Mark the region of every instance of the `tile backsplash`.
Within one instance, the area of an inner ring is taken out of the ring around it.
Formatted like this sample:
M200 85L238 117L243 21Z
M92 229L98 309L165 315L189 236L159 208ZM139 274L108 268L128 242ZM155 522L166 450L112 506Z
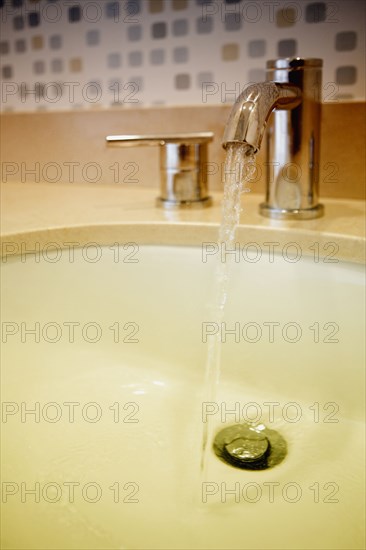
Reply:
M19 111L89 109L117 106L132 107L163 105L187 105L231 103L247 83L265 79L265 60L276 57L321 57L324 61L323 84L323 101L365 100L365 3L361 0L316 1L242 0L136 0L125 1L91 0L0 0L1 34L0 44L1 64L1 98L3 111Z

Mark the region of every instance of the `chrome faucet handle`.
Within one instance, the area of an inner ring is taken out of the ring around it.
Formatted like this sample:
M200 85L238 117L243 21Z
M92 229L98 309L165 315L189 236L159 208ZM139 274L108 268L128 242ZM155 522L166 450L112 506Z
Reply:
M161 194L157 201L157 205L167 208L202 207L209 206L212 201L208 194L207 174L208 160L208 143L213 140L213 133L209 132L156 135L112 135L106 137L107 147L160 146L160 184Z

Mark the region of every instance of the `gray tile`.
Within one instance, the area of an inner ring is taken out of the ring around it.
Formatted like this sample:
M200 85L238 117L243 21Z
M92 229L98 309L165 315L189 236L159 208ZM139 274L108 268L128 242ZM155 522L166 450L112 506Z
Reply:
M150 53L150 63L153 65L160 65L164 63L165 61L165 51L162 49L152 49Z
M326 3L322 2L316 2L307 5L305 11L305 18L306 22L310 23L314 23L323 22L326 20Z
M250 57L255 57L253 58L265 56L266 52L266 41L264 40L253 40L248 42L248 52Z
M214 76L212 72L208 71L202 71L197 74L197 85L200 89L204 83L210 83L214 81Z
M206 34L212 32L213 28L213 17L208 17L202 18L204 17L200 17L196 19L196 30L198 34Z
M80 21L82 13L81 8L79 5L77 5L69 7L68 12L68 18L71 23Z
M69 22L72 23L77 23L81 18L81 7L79 6L70 6L69 9L68 13L69 17Z
M118 21L120 13L120 7L119 2L115 1L111 2L108 2L105 6L105 14L107 18L113 19L116 21Z
M184 47L178 47L173 49L173 61L176 63L183 63L188 61L189 53L188 48Z
M28 13L28 25L31 27L35 27L39 26L40 22L40 14L37 12L30 12L32 13Z
M107 66L110 68L119 68L121 65L121 54L118 52L111 52L113 53L109 53L107 57Z
M49 38L49 44L51 49L60 49L62 46L62 36L59 34L55 34L57 35L51 35Z
M59 73L63 71L63 60L58 58L56 59L51 60L51 71L54 73Z
M18 39L20 40L16 40L15 45L15 51L18 53L24 53L26 50L26 41L23 39Z
M22 16L15 16L13 19L13 26L14 30L20 30L24 29L24 20Z
M124 4L123 8L125 12L129 17L129 21L132 22L137 22L132 19L141 12L141 4L140 0L130 0L129 2L125 3Z
M342 66L337 68L336 73L336 83L342 85L348 85L355 84L357 80L357 68L354 66Z
M9 42L5 41L1 41L0 44L0 54L4 55L9 53L10 48L9 47Z
M39 61L35 61L33 64L33 72L36 74L43 74L45 71L45 65L44 61L40 60Z
M142 36L142 29L141 25L130 25L127 30L127 34L128 40L133 41L137 41L141 40Z
M280 40L277 45L278 55L280 57L291 57L297 54L297 41L293 39L286 39L284 40Z
M344 32L340 32L336 34L335 45L335 49L338 51L350 51L355 49L357 44L357 36L356 32L352 31L348 31Z
M6 65L2 67L2 77L5 79L9 79L13 77L13 70L12 66L8 65Z
M183 36L187 34L188 32L188 20L186 19L178 19L172 22L172 32L174 36Z
M165 22L157 22L152 24L151 28L152 36L155 39L161 39L166 37L167 33L167 26Z
M224 21L224 26L226 31L236 31L241 29L242 25L242 19L241 15L238 11L237 13L226 13L224 16L225 20Z
M191 82L190 75L187 73L176 74L174 81L175 79L175 88L181 90L190 88Z
M94 46L99 44L100 42L100 33L98 29L93 29L86 32L86 41L89 46Z
M128 64L131 66L141 66L143 60L141 51L132 51L134 52L129 52L128 57Z

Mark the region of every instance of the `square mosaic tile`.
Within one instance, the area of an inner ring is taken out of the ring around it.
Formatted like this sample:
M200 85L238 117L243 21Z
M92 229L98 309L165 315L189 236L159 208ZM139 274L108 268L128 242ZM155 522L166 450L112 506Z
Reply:
M234 101L236 95L247 83L265 79L266 60L278 57L319 57L324 60L323 81L324 101L365 100L365 54L363 48L365 40L365 3L360 0L339 0L332 2L309 0L286 1L210 0L77 0L0 0L1 39L0 43L1 75L6 91L2 108L9 111L58 110L104 107L122 104L127 107L162 105L216 104L225 101ZM99 85L101 92L93 102L85 98L92 82ZM49 100L44 93L53 86L63 91L56 100ZM22 98L21 89L31 91Z

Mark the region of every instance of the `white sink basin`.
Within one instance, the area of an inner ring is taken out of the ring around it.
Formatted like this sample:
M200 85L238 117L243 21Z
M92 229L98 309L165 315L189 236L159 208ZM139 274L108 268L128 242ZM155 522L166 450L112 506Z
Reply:
M203 386L207 344L202 342L202 330L214 328L210 311L214 258L203 264L200 247L141 246L134 256L127 256L133 249L121 250L117 263L114 250L105 247L98 262L86 261L78 249L72 263L67 250L58 261L11 258L2 265L2 367L3 422L2 427L3 547L11 549L123 549L364 549L364 360L365 306L363 267L355 264L314 262L310 257L293 264L276 255L272 264L264 253L257 263L242 261L234 265L225 320L227 330L239 325L239 337L229 333L222 347L222 372L218 397L211 409L216 429L262 412L257 420L280 432L289 446L285 461L270 470L254 471L235 469L218 460L212 451L204 479L200 474ZM224 412L235 407L239 418ZM40 339L25 331L35 327ZM25 409L36 409L36 415L26 414Z

